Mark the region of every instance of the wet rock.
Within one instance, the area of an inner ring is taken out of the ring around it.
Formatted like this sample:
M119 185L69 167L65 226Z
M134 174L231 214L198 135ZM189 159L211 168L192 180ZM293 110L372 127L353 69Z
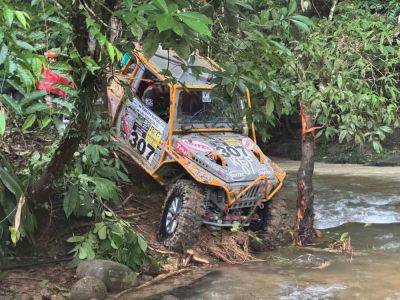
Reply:
M82 278L86 276L90 276L95 277L103 281L109 292L118 292L124 290L137 284L137 275L131 269L124 265L112 261L104 260L86 260L79 263L76 271L78 278Z
M84 300L95 299L102 300L107 297L107 292L105 284L99 279L95 277L87 276L81 279L74 284L71 289L71 300Z

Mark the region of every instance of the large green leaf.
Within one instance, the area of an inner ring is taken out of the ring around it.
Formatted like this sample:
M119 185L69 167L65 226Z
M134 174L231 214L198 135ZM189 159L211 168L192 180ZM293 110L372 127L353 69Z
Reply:
M112 64L114 62L115 58L115 49L113 45L111 44L113 43L107 42L106 45L108 54L110 58Z
M15 15L22 26L23 26L26 30L29 25L27 21L27 16L29 19L29 17L25 12L19 11L14 11Z
M159 32L164 32L162 31L168 30L173 28L176 22L172 16L168 14L164 14L164 15L159 16L156 21L156 25L157 27Z
M5 20L7 26L10 27L11 27L12 24L14 19L14 11L7 6L3 6L3 16Z
M64 211L66 215L67 219L73 213L76 208L78 203L79 203L79 193L78 189L76 185L70 185L70 186L64 197L63 204Z
M211 32L208 26L213 22L210 19L203 15L199 13L193 12L182 12L178 14L178 15L182 22L184 23L193 30L200 34L201 35L207 36L211 36Z
M153 0L153 2L155 5L157 7L162 10L166 13L168 13L169 12L167 4L165 1L166 0Z
M95 186L94 192L100 197L106 200L112 200L117 201L119 197L118 196L118 192L117 194L118 189L115 183L112 181L105 178L89 176L85 174L82 174L78 177L82 180L92 182Z
M50 109L49 105L44 103L35 103L25 109L24 113L28 115L31 114L38 112L44 112L44 111L48 112Z

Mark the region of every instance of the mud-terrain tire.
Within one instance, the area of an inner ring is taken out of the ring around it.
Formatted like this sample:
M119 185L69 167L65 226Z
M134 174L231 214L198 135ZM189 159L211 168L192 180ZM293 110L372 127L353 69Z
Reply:
M204 210L203 206L205 195L201 188L194 182L190 180L178 180L171 188L167 195L162 211L159 229L159 238L167 248L175 251L182 252L191 246L198 238L200 234L200 228L202 224L202 218L204 214ZM180 204L180 208L175 210L173 208L179 198ZM177 225L171 227L171 223L167 223L167 221L171 222L171 215L176 224ZM175 215L171 214L176 211Z
M258 237L261 238L263 246L267 246L268 248L272 248L280 244L281 244L287 240L289 228L290 228L288 212L286 206L286 201L278 194L274 198L264 204L264 209L257 208L257 213L260 218L258 221L251 223L249 229L255 232Z

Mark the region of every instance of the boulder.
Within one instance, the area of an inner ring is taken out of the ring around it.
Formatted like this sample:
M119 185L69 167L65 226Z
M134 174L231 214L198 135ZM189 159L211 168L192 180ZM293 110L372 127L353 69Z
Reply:
M94 260L84 260L79 263L76 272L78 278L82 278L86 276L90 276L95 277L101 280L106 286L108 291L113 293L121 291L133 286L137 285L137 274L133 272L130 268L126 266L116 262L105 260L96 259Z
M79 280L72 286L71 291L71 300L84 300L95 299L102 300L107 297L107 290L105 284L99 279L95 277L87 276Z

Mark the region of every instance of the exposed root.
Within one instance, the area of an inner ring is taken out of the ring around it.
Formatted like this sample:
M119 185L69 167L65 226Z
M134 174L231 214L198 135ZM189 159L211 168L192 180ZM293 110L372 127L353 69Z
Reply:
M238 232L218 231L217 237L209 233L205 228L203 231L201 240L197 243L195 247L205 255L209 255L216 259L232 265L252 261L258 260L250 254L249 243L249 238L250 234L246 232Z

